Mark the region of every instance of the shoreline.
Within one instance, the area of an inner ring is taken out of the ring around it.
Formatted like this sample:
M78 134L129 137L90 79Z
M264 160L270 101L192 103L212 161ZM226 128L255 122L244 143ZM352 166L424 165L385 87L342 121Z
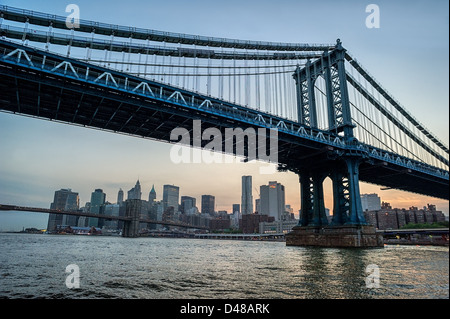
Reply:
M285 242L286 240L284 236L281 238L269 238L261 237L260 234L210 234L207 236L197 236L194 234L169 233L165 234L151 235L145 234L137 238L184 238L195 239L218 240L228 240L251 241ZM419 239L412 240L385 238L383 242L385 246L389 245L394 246L402 245L411 246L430 246L449 247L449 241L438 238L431 238L427 240ZM12 231L0 231L0 233L17 234L29 234L65 236L78 236L123 237L119 235L105 234L72 234L66 233L62 234L38 232Z

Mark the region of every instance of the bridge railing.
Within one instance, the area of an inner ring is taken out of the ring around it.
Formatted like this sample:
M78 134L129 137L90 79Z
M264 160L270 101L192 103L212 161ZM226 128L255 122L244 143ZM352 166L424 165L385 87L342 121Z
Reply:
M445 170L410 158L369 145L364 143L360 143L357 145L350 145L346 148L363 151L370 157L393 164L404 167L407 169L411 169L439 177L449 180L449 172Z

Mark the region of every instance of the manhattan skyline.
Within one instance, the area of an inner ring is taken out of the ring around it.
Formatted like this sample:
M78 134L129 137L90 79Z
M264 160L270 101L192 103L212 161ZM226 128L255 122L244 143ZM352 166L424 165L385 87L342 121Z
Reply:
M365 25L367 3L352 1L341 3L322 1L312 4L305 1L247 1L243 3L232 0L225 3L169 1L161 3L131 1L125 5L117 1L100 2L77 1L82 19L169 31L220 37L279 42L333 43L340 37L344 45L406 109L448 146L448 107L449 103L448 84L448 1L436 1L431 5L425 1L379 1L381 25L379 29L368 29ZM215 194L217 210L230 210L233 203L240 203L241 175L253 175L253 187L265 185L270 181L276 181L286 186L286 203L291 205L296 213L300 208L299 179L294 173L276 173L272 175L259 175L259 163L215 164L172 164L169 155L171 145L159 142L10 114L0 113L0 144L2 148L0 159L0 203L48 208L55 190L68 187L79 193L83 205L89 200L91 192L98 188L103 189L109 201L114 202L120 188L126 191L132 188L137 179L141 181L143 198L147 197L154 183L160 200L164 183L180 186L180 194L199 198L204 194ZM361 183L361 193L378 193L381 198L396 207L422 206L431 203L448 215L448 201L394 190L382 191L379 186ZM13 1L2 1L2 4L65 16L66 2L50 1L43 3L17 0ZM39 216L23 215L14 217L21 226L34 227ZM331 184L325 180L325 207L332 208ZM7 228L11 218L0 215L0 228ZM195 12L201 12L202 19L193 19ZM165 16L160 12L171 12Z

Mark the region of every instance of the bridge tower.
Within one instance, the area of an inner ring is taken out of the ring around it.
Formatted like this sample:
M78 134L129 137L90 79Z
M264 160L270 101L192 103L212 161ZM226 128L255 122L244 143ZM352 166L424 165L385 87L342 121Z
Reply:
M355 146L355 150L326 152L328 160L321 160L312 154L297 162L299 166L291 169L299 175L301 203L301 213L298 228L304 231L316 233L325 227L336 229L340 228L339 233L343 231L354 234L356 239L363 228L371 233L367 228L361 204L359 184L359 165L364 158L364 153L358 151ZM341 135L347 145L358 144L353 132L355 126L352 121L345 68L345 51L339 38L335 47L331 52L325 51L322 57L312 62L308 60L305 66L297 68L293 76L296 82L298 121L302 125L318 129L316 102L314 87L316 81L321 75L325 82L328 119L328 131ZM333 184L333 219L329 226L325 213L323 183L326 177L330 177ZM362 242L359 236L359 243L364 246ZM329 165L332 158L333 165Z
M139 236L139 221L142 204L140 199L130 199L125 202L126 204L126 210L125 217L130 218L124 222L122 234L123 237L128 237L133 238Z

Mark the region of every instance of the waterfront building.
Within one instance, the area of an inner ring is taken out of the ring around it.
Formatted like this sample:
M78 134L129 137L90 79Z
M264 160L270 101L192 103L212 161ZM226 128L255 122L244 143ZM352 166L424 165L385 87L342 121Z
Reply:
M434 205L429 205L420 210L414 206L409 207L409 209L404 209L392 208L390 204L383 202L381 210L365 211L364 214L365 218L368 223L375 226L376 228L381 230L392 229L398 229L408 224L420 224L440 222L445 221L445 216L441 211L437 211Z
M381 210L377 212L378 227L383 230L390 229L398 229L398 227L397 214L395 210L388 210L390 211L385 210Z
M258 214L243 214L240 223L240 229L241 229L243 233L259 233L259 224L262 222L273 222L275 217L271 216Z
M174 207L174 212L178 212L179 208L179 188L178 186L170 185L164 185L163 188L163 211L164 211L169 207Z
M275 221L282 220L285 212L285 189L283 185L274 181L270 181L268 185L264 185L260 186L260 209L259 214L266 215L274 217Z
M260 222L259 225L259 233L261 234L278 233L278 234L283 233L285 234L291 232L292 228L298 225L298 221L296 220L278 220L280 221L266 222Z
M213 216L215 212L215 197L211 195L202 195L201 210L201 214L205 215L206 214Z
M79 208L79 193L74 192L70 189L63 189L55 191L54 195L54 199L50 207L51 209L67 211L77 211ZM75 226L77 225L77 216L66 215L56 214L49 214L47 230L51 231L55 230L58 225Z
M222 218L211 218L209 221L209 227L211 231L219 231L227 229L229 229L231 225L231 222L229 217L223 218L225 217L220 217Z
M361 194L361 203L363 211L381 210L381 201L380 197L377 194L374 193L370 194Z
M396 209L397 217L397 221L398 227L399 229L406 225L406 210L404 209Z
M241 207L241 213L242 215L249 214L253 214L253 206L252 185L252 176L242 176L242 186Z
M373 226L376 228L378 228L377 219L377 211L364 211L364 215L365 219L368 224Z

